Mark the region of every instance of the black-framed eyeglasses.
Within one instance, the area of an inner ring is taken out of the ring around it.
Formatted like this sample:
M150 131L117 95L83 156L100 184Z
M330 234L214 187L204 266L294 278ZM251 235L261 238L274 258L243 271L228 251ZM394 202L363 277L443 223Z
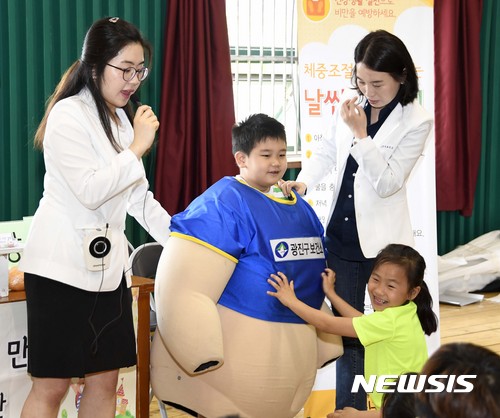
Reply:
M124 69L113 65L108 63L106 65L110 66L123 72L123 79L128 82L130 81L137 75L139 81L144 81L147 77L149 73L149 69L146 67L144 67L139 70L133 67L129 67Z

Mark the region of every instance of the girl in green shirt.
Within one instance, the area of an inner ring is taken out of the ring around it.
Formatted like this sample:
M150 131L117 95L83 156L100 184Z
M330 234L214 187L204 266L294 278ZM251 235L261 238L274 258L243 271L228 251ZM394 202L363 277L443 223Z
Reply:
M367 290L374 310L373 314L365 315L354 308L336 294L334 286L335 274L332 270L327 268L322 274L324 292L334 308L343 316L334 317L311 307L299 300L295 295L293 283L282 273L272 274L268 282L275 290L266 293L277 298L300 317L320 330L343 336L359 338L365 349L365 379L368 383L370 376L395 375L411 372L419 372L427 359L428 353L424 334L431 335L437 328L437 319L432 309L432 299L424 279L425 261L417 251L409 246L398 244L388 244L376 257L373 270L368 282ZM370 395L377 411L359 411L351 407L329 414L329 418L336 417L348 418L373 416L380 417L382 394L374 390Z

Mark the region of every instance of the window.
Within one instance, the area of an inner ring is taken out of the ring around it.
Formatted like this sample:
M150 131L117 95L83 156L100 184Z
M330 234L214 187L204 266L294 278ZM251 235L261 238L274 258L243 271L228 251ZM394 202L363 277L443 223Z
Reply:
M297 17L295 0L226 0L226 8L232 70L236 120L242 120L254 113L265 113L277 119L285 126L287 134L288 153L291 158L300 152L298 101L295 96L298 91L297 74L297 38L296 33Z

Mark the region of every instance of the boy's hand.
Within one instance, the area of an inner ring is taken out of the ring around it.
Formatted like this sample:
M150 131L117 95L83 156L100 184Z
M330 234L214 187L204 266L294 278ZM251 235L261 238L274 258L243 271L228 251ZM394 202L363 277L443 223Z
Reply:
M289 283L286 275L280 272L277 272L277 275L271 274L269 279L267 280L270 285L276 290L276 292L268 291L267 292L268 295L275 297L285 306L289 307L292 302L297 299L294 291L294 287L293 280Z
M323 279L323 290L326 295L330 294L335 293L334 282L335 284L336 277L335 273L332 269L326 268L324 272L320 273Z

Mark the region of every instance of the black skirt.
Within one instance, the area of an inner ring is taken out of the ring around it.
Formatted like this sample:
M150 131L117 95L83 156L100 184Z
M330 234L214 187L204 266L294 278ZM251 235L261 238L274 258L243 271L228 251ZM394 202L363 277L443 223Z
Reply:
M127 287L125 277L116 291L106 292L89 292L41 276L25 273L25 284L27 304L28 330L28 372L35 377L62 378L83 377L88 374L136 365L136 343L133 322L131 289Z

